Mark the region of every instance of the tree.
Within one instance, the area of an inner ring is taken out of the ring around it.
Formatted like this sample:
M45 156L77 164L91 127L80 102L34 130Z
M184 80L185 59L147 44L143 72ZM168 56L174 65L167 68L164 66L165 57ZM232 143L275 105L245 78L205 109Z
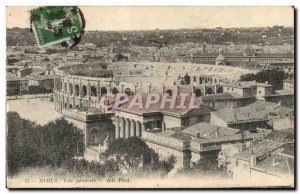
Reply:
M120 53L119 53L115 56L115 60L118 61L124 61L122 60L128 61L128 57Z
M172 170L173 170L176 163L176 157L173 155L172 155L167 158L167 159L159 161L156 166L156 170L160 170L166 172L164 173L168 173Z
M111 143L108 148L104 155L109 158L115 158L119 165L124 167L127 171L129 171L135 168L137 168L141 165L146 165L146 164L151 162L151 156L156 154L153 150L148 147L144 141L137 137L131 137L127 139L118 139Z
M77 154L83 152L84 146L82 136L77 128L72 124L63 119L58 119L55 121L51 122L44 126L37 125L36 123L21 118L17 112L7 112L7 125L8 129L7 138L7 158L8 174L13 175L22 169L29 166L44 165L49 164L59 166L62 161L72 158Z
M40 143L38 149L40 153L50 159L54 165L59 165L62 161L73 157L80 153L82 153L84 149L83 137L79 130L71 123L70 123L63 118L62 119L58 119L52 122L50 122L39 130L39 139Z
M190 174L190 175L194 174L198 175L200 174L206 176L216 176L214 177L221 176L228 176L225 169L223 168L219 168L218 165L216 158L212 157L205 157L193 163L192 162L192 167L189 169L182 169L182 173Z
M283 82L283 80L288 78L287 74L282 71L276 70L264 70L262 71L261 71L256 74L246 74L242 75L240 80L243 81L251 81L255 80L258 82L264 82L268 81L268 83L273 85L275 88L279 88L282 86Z
M16 174L19 170L30 165L34 165L40 161L39 155L35 149L38 145L38 141L37 132L36 128L38 127L35 123L22 119L21 118L18 113L14 112L7 112L7 126L8 130L7 135L7 161L8 175L12 176L12 175Z

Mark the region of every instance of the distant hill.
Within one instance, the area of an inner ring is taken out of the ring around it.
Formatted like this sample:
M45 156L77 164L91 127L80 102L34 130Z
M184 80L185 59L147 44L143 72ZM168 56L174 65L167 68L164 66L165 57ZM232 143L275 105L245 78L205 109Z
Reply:
M205 42L209 44L227 44L228 42L254 44L268 42L268 44L280 45L287 44L293 44L294 36L294 28L290 27L276 26L271 27L261 28L220 28L220 27L213 29L189 29L167 30L130 31L87 31L82 39L82 43L94 43L99 47L110 46L112 42L121 46L137 45L142 46L155 46L159 47L164 46L187 42ZM26 45L34 45L35 41L34 34L30 32L30 29L12 28L14 29L7 29L7 46Z

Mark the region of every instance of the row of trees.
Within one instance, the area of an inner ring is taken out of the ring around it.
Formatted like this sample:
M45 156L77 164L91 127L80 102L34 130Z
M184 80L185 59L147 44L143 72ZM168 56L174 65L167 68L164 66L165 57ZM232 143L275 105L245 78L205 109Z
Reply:
M171 156L165 160L160 161L156 152L147 146L145 142L139 138L133 137L126 139L119 139L112 142L109 146L107 150L102 156L101 162L92 161L92 162L82 159L78 159L78 156L82 156L84 152L83 136L77 128L71 123L62 118L54 121L42 126L28 120L21 118L17 112L7 112L7 124L8 128L7 139L7 159L8 175L13 176L24 169L30 167L40 167L51 166L53 169L58 168L62 169L76 176L93 176L98 178L117 173L124 170L128 172L139 171L143 173L159 172L164 176L173 169L176 162L175 157Z
M251 81L256 80L257 82L261 82L263 83L267 81L268 81L269 84L273 85L275 89L281 89L283 84L283 80L288 78L288 76L284 71L274 70L264 70L254 74L245 74L241 76L241 81Z

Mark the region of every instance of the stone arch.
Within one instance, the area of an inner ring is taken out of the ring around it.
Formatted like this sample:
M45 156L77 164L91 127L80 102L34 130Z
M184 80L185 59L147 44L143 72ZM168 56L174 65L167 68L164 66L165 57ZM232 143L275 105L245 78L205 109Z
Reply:
M187 72L186 75L185 74L183 81L184 79L184 84L187 85L189 85L191 81L191 78L188 74Z
M85 97L87 96L87 86L83 85L82 90L82 96Z
M77 110L79 107L79 105L76 105Z
M166 92L167 93L171 96L173 95L173 90L171 89L167 89Z
M106 93L107 95L107 88L106 87L102 87L100 91L101 92L101 96L105 95Z
M132 93L130 88L126 88L124 91L124 93L128 95L129 96L131 96Z
M217 90L217 93L223 93L223 87L219 87Z
M79 85L77 83L75 86L75 90L74 93L75 91L75 96L79 96Z
M73 95L73 86L70 82L69 87L69 94L72 95Z
M120 92L119 91L118 88L114 87L113 89L112 87L112 94L116 94Z
M91 96L97 96L97 88L95 86L91 86Z
M200 97L202 94L202 93L201 89L197 88L194 90L194 92L196 97Z
M206 94L213 94L213 89L211 88L207 88L206 90Z
M69 104L69 108L72 108L72 104Z

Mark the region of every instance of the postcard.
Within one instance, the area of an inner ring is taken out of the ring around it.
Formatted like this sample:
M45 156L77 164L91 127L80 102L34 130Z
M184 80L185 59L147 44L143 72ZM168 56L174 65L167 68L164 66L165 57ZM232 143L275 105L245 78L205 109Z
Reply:
M197 189L268 188L293 189L295 185L295 71L295 48L294 7L229 6L225 7L177 6L123 6L115 7L75 6L6 6L6 149L6 165L7 187L11 189L25 188L134 189Z

